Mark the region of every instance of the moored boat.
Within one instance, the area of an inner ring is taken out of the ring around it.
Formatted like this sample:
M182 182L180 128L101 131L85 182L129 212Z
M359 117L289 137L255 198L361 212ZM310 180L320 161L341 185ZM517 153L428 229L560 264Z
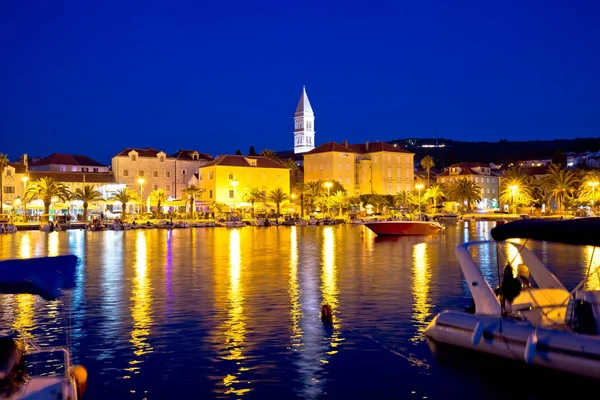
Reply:
M566 221L523 220L503 224L492 229L492 236L496 242L488 241L460 244L456 249L457 257L473 298L473 308L463 311L443 311L434 318L425 331L425 335L437 343L446 344L569 373L600 380L600 290L583 290L589 277L597 274L600 266L591 264L584 280L571 291L567 290L559 280L526 245L528 240L537 240L600 247L600 219L589 218ZM476 247L496 246L496 253L490 249L482 250L480 254L497 254L496 266L500 280L500 287L493 291L475 260L490 261L473 255ZM520 257L522 264L515 266L516 252ZM509 239L524 239L525 243L515 243Z
M426 235L437 234L442 231L443 225L437 222L423 221L398 221L394 220L392 221L373 221L365 222L363 225L368 228L376 234L380 236L388 235L397 236L420 235Z

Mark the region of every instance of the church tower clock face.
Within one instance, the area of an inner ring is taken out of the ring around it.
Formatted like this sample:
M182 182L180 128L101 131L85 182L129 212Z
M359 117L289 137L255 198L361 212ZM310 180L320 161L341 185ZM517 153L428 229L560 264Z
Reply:
M305 89L304 86L294 117L294 136L295 138L294 153L304 153L314 149L314 114Z

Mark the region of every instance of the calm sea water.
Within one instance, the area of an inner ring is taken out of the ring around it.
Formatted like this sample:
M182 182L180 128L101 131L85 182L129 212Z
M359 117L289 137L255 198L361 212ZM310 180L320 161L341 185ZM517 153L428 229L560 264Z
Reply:
M496 360L451 353L436 357L421 333L436 313L446 308L463 309L470 297L454 254L454 246L465 241L488 239L493 222L462 223L450 224L441 236L379 239L361 226L244 228L240 229L210 228L113 232L62 231L49 234L35 231L0 236L1 259L74 254L81 258L77 275L78 287L59 301L47 302L28 295L0 295L0 327L5 334L15 330L20 336L32 336L41 345L68 344L77 363L83 364L89 371L88 399L197 398L474 398L494 398L519 397L499 377L522 370L517 366L504 366ZM546 262L561 267L555 272L571 286L582 276L593 249L537 244L536 250ZM518 390L526 399L547 396L535 383L548 381L548 372L535 373L526 371L531 388ZM319 319L320 307L325 303L333 306L335 317L333 327L325 327ZM477 257L486 261L494 258L494 251L482 250ZM492 279L497 275L489 262L486 272Z

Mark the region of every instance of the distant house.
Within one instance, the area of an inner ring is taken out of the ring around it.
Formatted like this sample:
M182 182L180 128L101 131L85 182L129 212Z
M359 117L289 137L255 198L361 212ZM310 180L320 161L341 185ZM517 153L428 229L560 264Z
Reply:
M33 162L29 163L29 171L74 172L97 173L106 173L110 171L109 166L104 165L84 155L78 155L58 153L54 153L46 157Z
M462 178L466 178L478 184L482 189L481 197L482 201L477 203L477 207L482 209L495 208L498 206L499 189L499 180L498 172L492 169L489 165L478 163L472 163L464 162L456 164L450 166L437 176L437 182L440 184L450 185L455 181Z

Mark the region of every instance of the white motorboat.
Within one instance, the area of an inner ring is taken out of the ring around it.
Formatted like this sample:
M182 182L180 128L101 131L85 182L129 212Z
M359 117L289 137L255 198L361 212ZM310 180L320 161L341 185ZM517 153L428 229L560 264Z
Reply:
M81 398L87 385L87 372L84 367L71 365L69 348L56 346L40 348L32 339L18 339L3 336L0 340L0 387L1 397L11 399L35 399L44 400L69 399L76 400ZM59 256L17 260L0 261L0 294L19 294L23 293L37 295L48 301L57 299L65 289L74 288L77 256ZM39 372L36 365L44 365Z
M457 246L456 253L473 298L474 308L470 312L444 311L434 317L424 334L436 343L448 344L523 362L600 380L600 290L583 291L588 277L597 274L600 266L593 267L593 256L586 278L570 292L526 246L528 240L535 240L600 247L600 219L588 219L554 221L536 220L520 220L495 227L492 231L493 241L467 243ZM503 276L499 288L493 291L471 254L479 246L496 246L498 276ZM524 263L518 266L513 265L518 254ZM509 239L525 239L525 244L517 243ZM509 257L504 256L504 250L508 250Z
M225 226L228 228L245 227L246 225L243 221L239 215L230 215L226 222L225 221Z
M457 222L458 220L458 214L445 211L444 212L436 213L431 215L431 219L434 221L449 222Z
M158 222L157 221L156 226L157 228L168 229L173 229L174 227L174 223L170 221L164 220L162 220Z
M188 228L191 226L185 221L176 221L173 223L174 227L175 228Z
M6 233L8 234L17 232L17 226L13 224L9 223L4 223L0 225L0 233Z

